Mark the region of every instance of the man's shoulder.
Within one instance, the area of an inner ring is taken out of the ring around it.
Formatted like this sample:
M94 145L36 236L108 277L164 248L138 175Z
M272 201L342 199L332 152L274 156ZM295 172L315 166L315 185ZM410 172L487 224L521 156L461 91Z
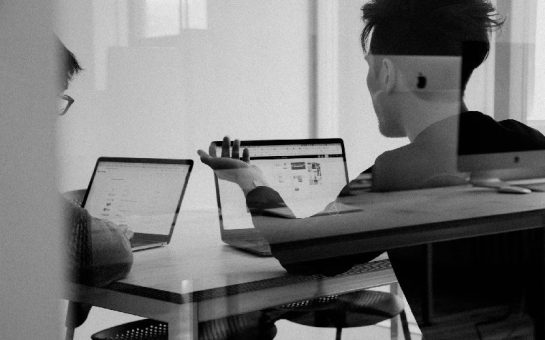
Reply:
M66 219L72 220L71 224L76 222L74 221L87 221L89 218L89 214L85 209L78 205L74 201L70 200L63 196L61 199L61 204L62 210Z
M473 129L474 130L485 128L490 129L503 129L512 132L516 132L526 134L536 134L544 138L545 138L539 131L521 122L514 119L508 119L499 121L495 120L492 116L490 116L478 111L469 111L463 112L460 116L460 120L461 124L468 124L468 127L472 126L477 128ZM479 131L474 132L487 132L486 131Z
M373 170L373 190L383 191L400 190L407 190L421 188L428 186L427 182L436 175L452 172L444 168L444 164L439 164L430 158L426 150L412 144L385 152L376 159Z
M409 163L422 161L426 161L426 156L423 149L418 145L413 143L409 143L409 144L390 150L384 152L377 157L376 161L397 164L404 167Z
M498 121L491 117L476 111L462 113L460 121L460 149L462 153L488 153L520 151L545 148L545 136L537 130L523 123L513 119Z

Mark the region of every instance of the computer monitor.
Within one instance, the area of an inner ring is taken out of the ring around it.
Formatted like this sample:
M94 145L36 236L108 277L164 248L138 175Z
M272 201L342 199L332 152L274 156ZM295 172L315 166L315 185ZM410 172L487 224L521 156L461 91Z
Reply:
M459 171L471 173L471 182L477 185L493 186L504 185L500 181L540 177L545 177L545 144L538 142L529 142L515 141L517 125L515 121L507 121L506 126L512 127L513 131L512 138L506 137L504 143L488 143L484 134L479 141L474 138L475 134L468 131L475 129L461 118L459 126L458 153L457 165ZM493 55L487 62L495 63L495 70L493 76L494 112L485 112L498 120L514 119L529 126L528 119L537 117L533 109L537 106L532 104L536 98L534 88L534 77L537 72L535 60L536 52L534 43L496 43ZM464 48L463 63L467 61L467 52L473 45L467 44ZM473 134L473 138L467 137ZM535 133L540 134L536 129Z

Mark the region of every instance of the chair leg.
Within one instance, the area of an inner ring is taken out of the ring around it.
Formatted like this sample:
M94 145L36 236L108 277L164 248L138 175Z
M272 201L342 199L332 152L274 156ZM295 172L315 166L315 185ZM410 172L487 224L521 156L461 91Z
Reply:
M393 340L398 340L399 338L398 330L399 328L399 316L397 316L390 319L390 339Z
M73 340L75 328L81 325L86 320L92 306L87 304L70 301L68 303L65 322L66 330L65 340Z
M336 330L336 338L334 339L338 340L341 340L342 333L342 329L341 327L337 327Z
M400 313L400 317L403 330L404 338L406 340L410 340L411 338L408 322L405 310L404 310Z

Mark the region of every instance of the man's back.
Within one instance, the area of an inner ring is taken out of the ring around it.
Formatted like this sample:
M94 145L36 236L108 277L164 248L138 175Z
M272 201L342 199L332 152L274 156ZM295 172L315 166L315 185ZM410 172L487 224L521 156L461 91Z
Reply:
M458 185L466 183L469 175L457 172L457 156L459 151L465 154L474 154L506 152L545 149L545 137L540 132L514 120L506 120L497 122L492 118L477 111L470 111L443 120L433 124L420 133L413 142L403 147L384 153L378 157L373 168L373 190L378 191L385 191L406 190L441 186Z
M537 230L444 242L433 245L433 292L438 309L446 313L493 305L511 305L520 303L522 296L535 288L528 280L536 269L543 236L542 230ZM417 184L409 179L420 178L420 188L431 186L427 180L439 177L452 180L443 184L449 185L458 184L456 179L463 181L464 176L456 172L455 164L443 152L450 153L453 146L431 137L425 130L410 146L393 151L386 160L403 162L407 164L388 164L395 169L399 168L410 174L393 183L401 183L400 187L394 188L390 185L389 190L416 188ZM545 148L545 136L521 123L511 120L497 122L479 112L466 112L461 115L460 121L467 126L460 137L464 140L465 151L480 152L491 151L495 152ZM419 246L389 251L389 256L399 281L417 317L422 317L419 307L424 298L426 283L425 269L427 257L424 246ZM428 128L437 130L438 136L452 125L439 123ZM414 164L405 162L414 158ZM418 168L427 164L428 168ZM453 143L455 150L458 143Z

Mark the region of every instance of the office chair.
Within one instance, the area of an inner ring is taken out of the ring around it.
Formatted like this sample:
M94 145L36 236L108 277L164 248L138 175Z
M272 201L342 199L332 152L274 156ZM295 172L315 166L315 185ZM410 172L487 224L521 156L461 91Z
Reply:
M284 319L299 324L312 327L329 328L336 328L336 340L340 340L343 328L361 327L374 325L385 320L391 319L399 315L401 319L404 336L406 340L411 339L405 312L403 306L403 300L395 294L369 290L362 290L339 295L332 295L299 301L287 304L274 308L270 313L278 315L278 319ZM397 334L392 329L392 335Z
M363 290L340 295L332 295L304 300L275 307L262 312L256 312L198 323L198 340L260 340L273 339L278 331L273 322L283 319L296 323L313 327L336 327L336 339L340 339L343 328L368 326L400 315L405 339L411 339L402 299L394 294L367 290ZM166 323L148 319L145 319L113 327L99 332L92 335L91 340L168 340L168 327Z
M198 340L272 340L276 335L277 329L273 322L270 322L262 312L253 312L245 314L232 316L220 319L202 322L198 323ZM137 321L128 323L113 327L96 333L91 336L92 340L168 340L168 324L150 319L144 319Z

